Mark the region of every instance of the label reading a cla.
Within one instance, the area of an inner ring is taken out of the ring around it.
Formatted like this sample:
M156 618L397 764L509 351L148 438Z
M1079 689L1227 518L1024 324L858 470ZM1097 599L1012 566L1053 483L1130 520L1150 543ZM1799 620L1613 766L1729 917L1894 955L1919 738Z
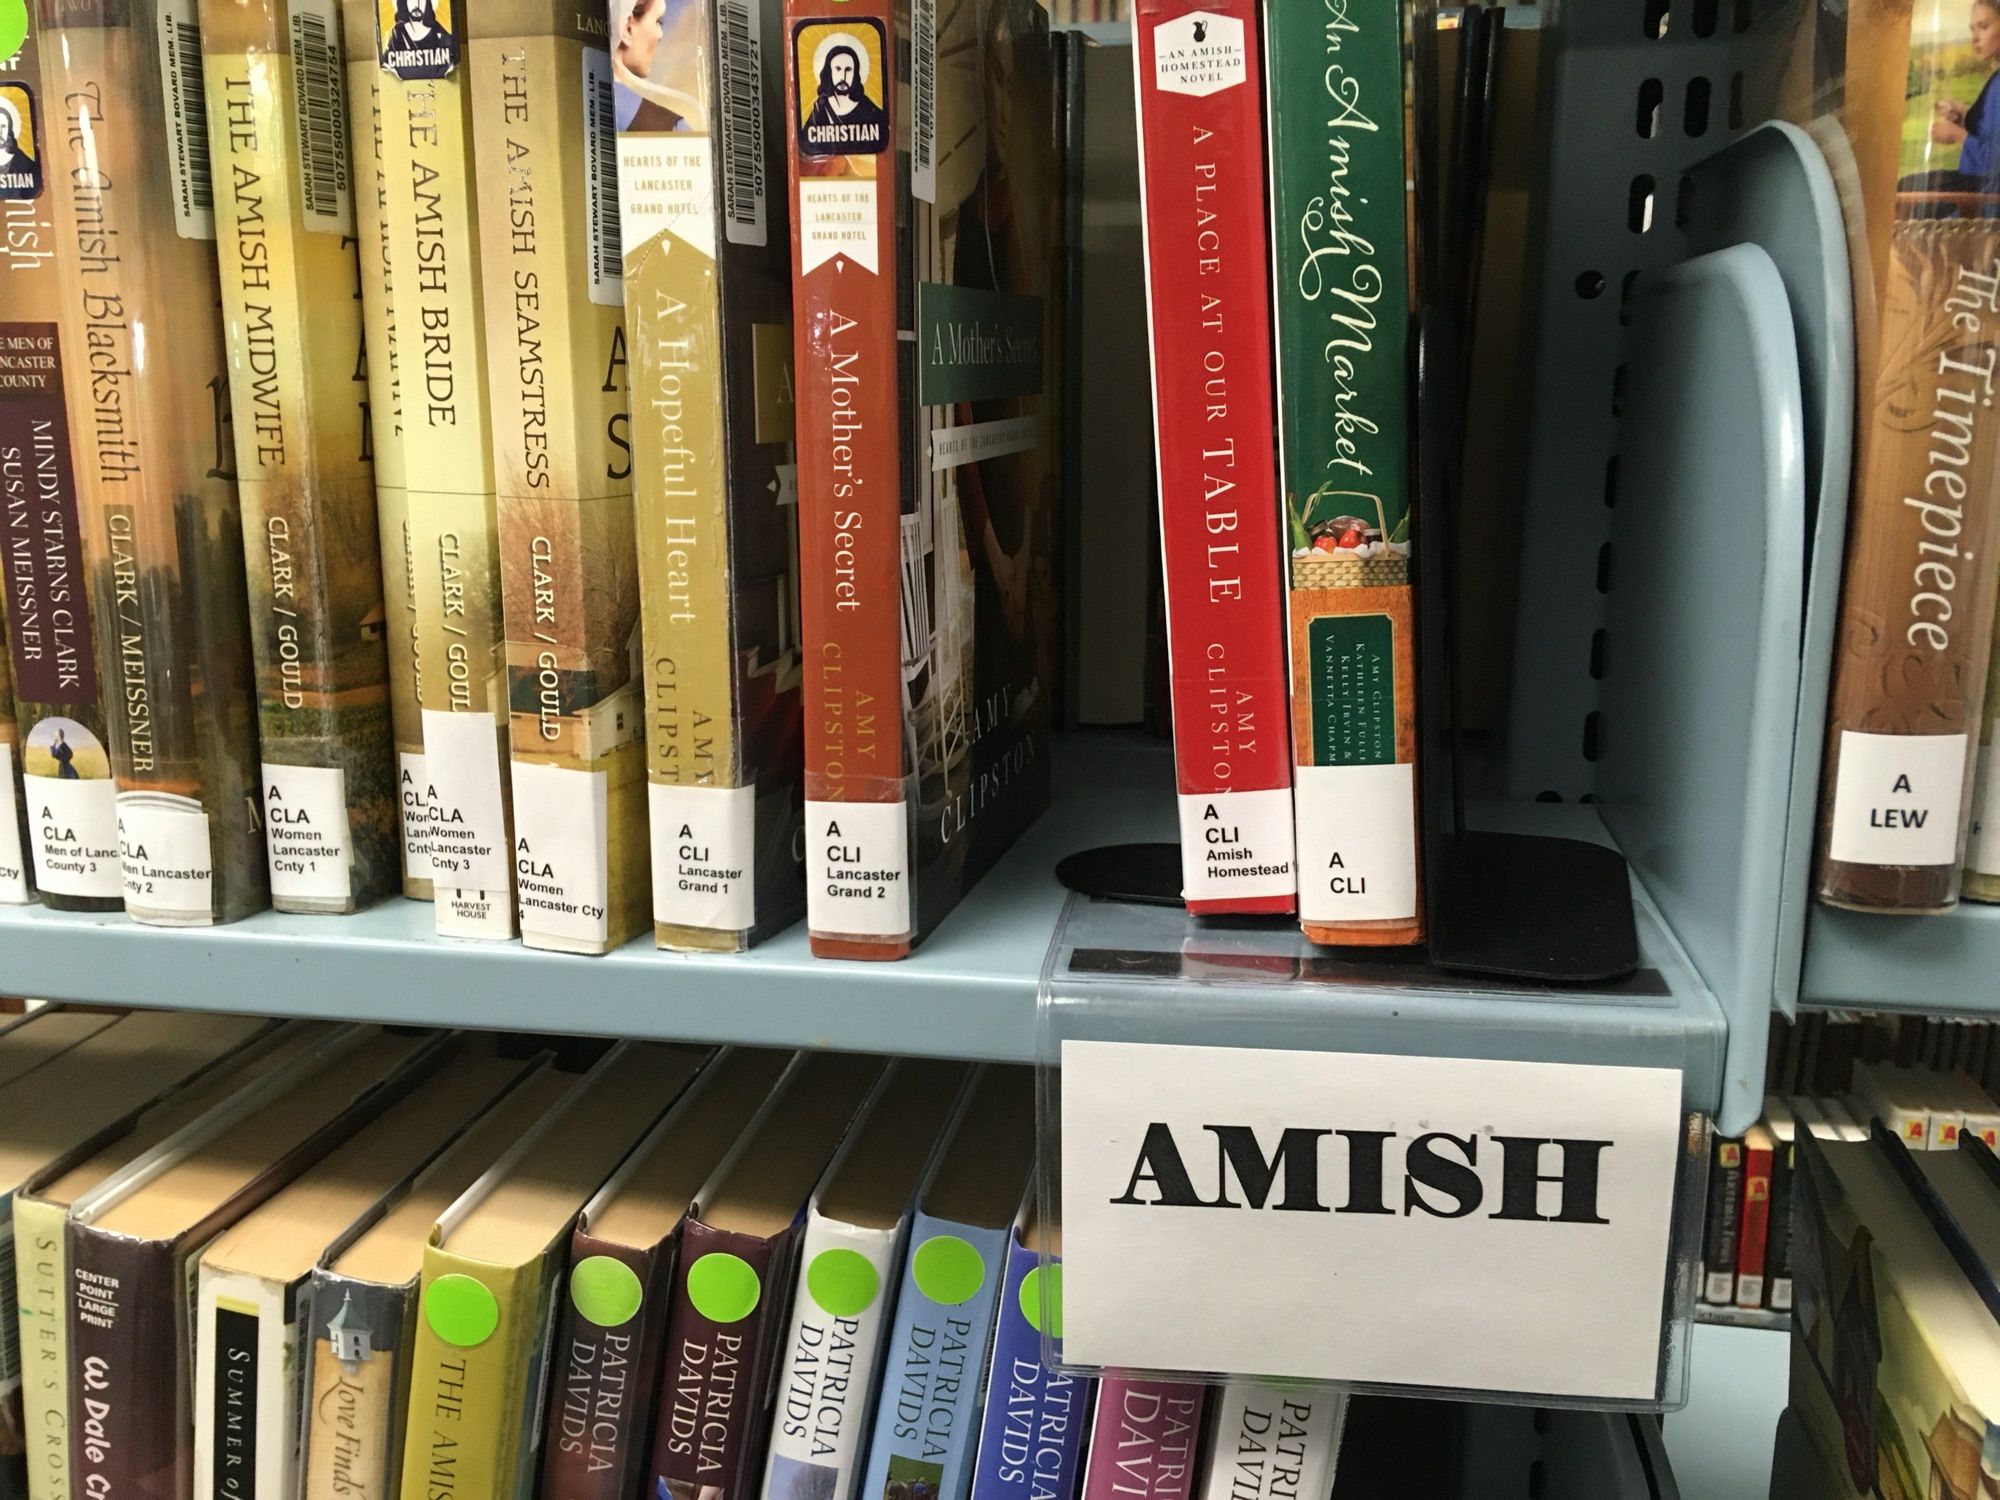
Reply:
M431 795L430 854L434 880L460 889L506 891L510 884L506 808L501 782L500 733L494 719L483 713L424 709L422 716Z
M1903 867L1950 865L1957 861L1969 738L1964 734L1904 735L1843 731L1840 738L1828 854L1838 862Z
M662 924L741 932L755 926L754 861L756 788L680 787L649 784L654 920Z
M90 779L32 776L24 778L37 882L44 891L62 895L114 899L123 896L120 874L115 782L107 778Z
M605 772L514 761L511 766L515 812L514 848L517 898L523 937L531 939L538 935L598 946L608 941L608 778Z
M1291 792L1282 789L1214 794L1182 794L1178 799L1182 857L1184 899L1192 902L1287 896L1295 891Z
M1195 11L1158 24L1153 33L1154 82L1160 91L1203 98L1245 82L1248 68L1244 21L1203 11Z
M907 936L911 931L908 868L908 817L906 804L808 801L806 805L806 856L809 929L822 934L892 937Z
M279 899L346 901L352 894L351 868L352 848L342 769L262 764L268 859L272 896Z
M118 840L127 911L203 920L213 916L209 819L199 801L166 793L138 792L120 794L117 799Z
M404 843L404 867L406 876L413 880L432 880L434 875L431 857L430 823L431 815L431 795L425 755L399 752L399 797Z

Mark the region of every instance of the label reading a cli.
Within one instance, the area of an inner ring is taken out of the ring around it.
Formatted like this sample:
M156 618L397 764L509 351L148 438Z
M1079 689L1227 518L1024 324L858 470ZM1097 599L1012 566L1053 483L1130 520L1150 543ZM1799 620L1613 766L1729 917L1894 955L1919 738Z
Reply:
M656 923L741 932L755 926L753 865L756 793L755 787L680 787L649 784L649 821L652 839L653 910Z
M809 925L815 932L894 937L909 935L911 926L908 869L908 820L906 804L808 801L806 805L806 845Z
M1178 799L1185 900L1208 901L1292 895L1295 886L1291 793L1281 789L1217 794L1182 794Z

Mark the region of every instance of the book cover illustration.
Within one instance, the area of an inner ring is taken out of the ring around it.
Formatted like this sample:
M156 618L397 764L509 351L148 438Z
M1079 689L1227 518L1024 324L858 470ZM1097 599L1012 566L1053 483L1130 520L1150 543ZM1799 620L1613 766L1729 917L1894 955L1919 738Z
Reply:
M1059 494L1056 308L1061 222L1052 50L1044 11L1025 0L914 8L901 19L882 0L832 13L806 0L785 9L800 457L802 615L806 649L806 902L814 952L826 957L893 958L905 955L1046 804L1059 623L1052 562Z
M44 904L58 910L117 910L124 904L117 845L116 806L100 691L71 447L58 316L62 296L56 262L62 239L54 219L53 190L43 169L52 118L41 90L43 21L32 7L22 45L0 72L0 129L10 163L0 173L0 218L5 220L7 250L0 262L7 314L0 324L0 491L5 545L0 548L17 737L8 754L17 756L33 873Z
M342 913L372 904L399 887L400 864L381 562L373 482L340 19L331 0L203 0L200 9L210 155L220 181L215 206L238 492L242 503L272 905L281 911Z
M1823 45L1816 109L1830 115L1853 153L1855 194L1848 206L1857 336L1854 479L1831 688L1814 891L1821 901L1861 911L1920 912L1948 909L1959 894L1992 634L1995 574L1968 564L1992 541L2000 420L1991 409L1990 351L2000 310L2000 162L1989 137L2000 99L1984 87L1995 60L1982 52L1986 10L1945 4L1836 6L1818 5L1813 30Z
M599 15L503 0L470 11L467 43L485 289L515 822L513 847L522 938L529 947L598 954L623 945L646 926L648 844L639 673L639 588L636 568L627 385L630 362L622 314L612 72Z
M1289 719L1274 426L1257 6L1246 0L1200 6L1185 0L1141 0L1134 12L1134 42L1161 545L1163 552L1184 900L1199 913L1292 912L1297 901Z
M458 0L376 0L388 249L384 298L394 325L394 369L402 397L402 455L408 507L410 584L416 600L417 668L425 781L418 800L429 805L430 856L438 931L447 936L504 940L515 934L512 814L506 770L509 714L498 552L498 527L469 89L463 59L464 8Z
M800 842L803 746L797 458L794 440L788 201L780 190L784 148L780 0L663 0L658 7L621 0L610 8L624 287L635 420L631 430L644 632L647 760L655 937L663 948L736 951L793 922L805 908Z
M1011 1233L999 1297L991 1360L985 1381L983 1418L971 1488L971 1500L1072 1500L1079 1486L1083 1438L1088 1425L1096 1382L1055 1369L1047 1354L1060 1358L1062 1331L1062 1272L1060 1255L1052 1250L1045 1259L1041 1241L1048 1232L1038 1228L1030 1199ZM1296 1500L1327 1493L1300 1485Z
M81 376L68 390L78 495L101 678L112 684L107 714L126 910L141 920L171 926L231 921L268 905L268 891L243 549L219 297L198 19L190 0L108 0L56 11L43 57L50 93L61 100L53 187L66 356Z
M1332 26L1308 8L1270 0L1265 5L1274 303L1299 912L1307 936L1325 944L1408 944L1422 939L1416 786L1416 672L1412 589L1411 412L1404 133L1404 13L1400 0L1378 0L1346 10L1346 26Z
M359 262L367 400L366 441L374 486L382 580L383 630L388 671L403 895L412 899L433 900L427 771L423 751L414 570L403 447L403 404L392 307L387 211L388 193L376 0L341 0L356 249Z

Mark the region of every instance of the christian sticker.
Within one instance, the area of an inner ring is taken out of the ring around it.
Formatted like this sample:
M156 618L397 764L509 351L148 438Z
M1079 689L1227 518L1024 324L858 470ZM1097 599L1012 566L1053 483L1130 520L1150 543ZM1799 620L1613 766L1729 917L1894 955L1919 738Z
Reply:
M802 21L794 27L797 129L800 152L808 158L879 154L888 149L890 136L884 70L884 31L879 21L858 17L837 22Z
M456 7L453 0L376 0L381 68L405 80L434 79L449 75L459 63L460 41L455 33Z
M42 184L32 91L26 84L10 81L0 84L0 201L29 201L39 196Z

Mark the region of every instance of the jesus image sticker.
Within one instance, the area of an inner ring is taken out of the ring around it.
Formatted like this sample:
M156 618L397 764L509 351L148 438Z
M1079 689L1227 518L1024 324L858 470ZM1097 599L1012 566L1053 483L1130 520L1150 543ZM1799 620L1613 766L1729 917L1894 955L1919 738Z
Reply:
M459 62L460 44L454 32L455 0L376 0L381 68L405 80L434 79L449 75Z
M799 22L794 31L798 132L801 154L815 158L882 153L890 142L883 62L884 33L879 21L858 17L841 23Z
M31 201L39 196L42 184L35 130L32 93L24 83L0 83L0 201Z

